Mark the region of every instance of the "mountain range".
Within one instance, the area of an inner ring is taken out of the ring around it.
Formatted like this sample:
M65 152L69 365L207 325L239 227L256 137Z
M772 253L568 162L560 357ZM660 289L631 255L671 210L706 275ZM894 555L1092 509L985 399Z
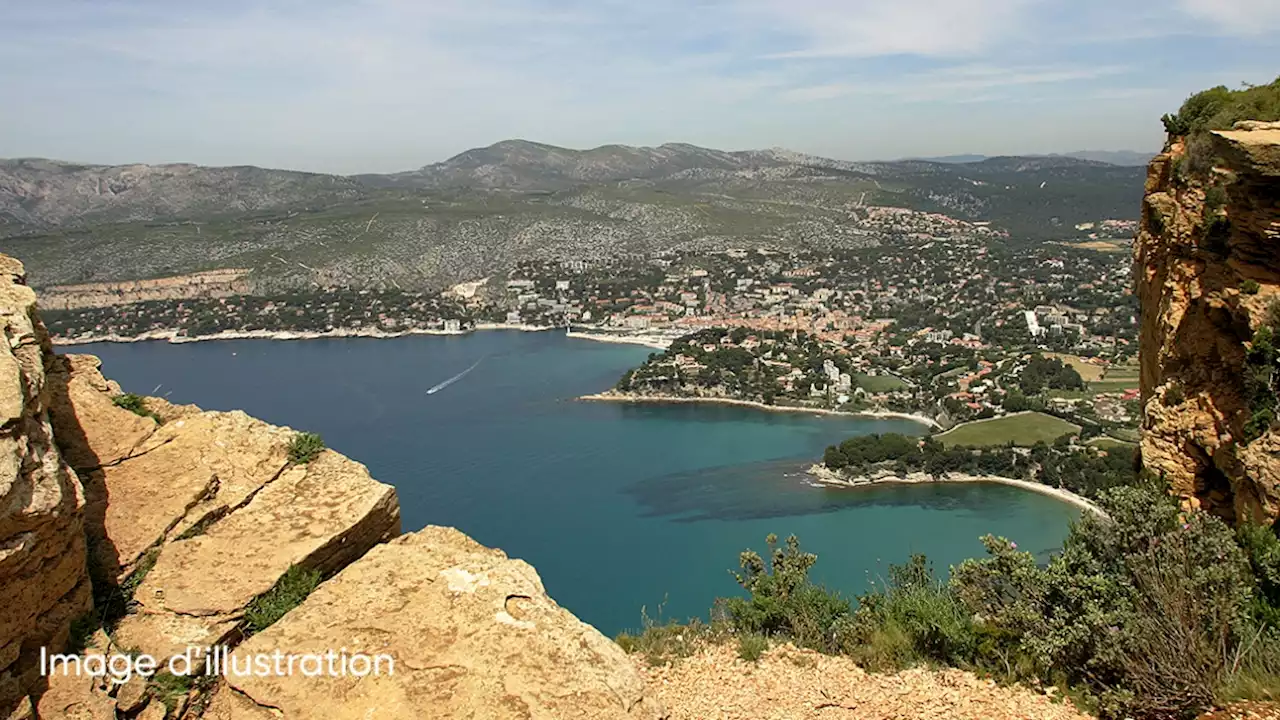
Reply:
M962 163L928 161L848 162L777 149L730 152L682 144L641 147L612 145L577 151L523 140L507 140L407 172L345 176L251 167L208 167L186 164L101 166L37 159L0 160L0 249L28 262L34 285L155 277L221 267L252 267L260 286L334 285L423 287L473 277L520 260L687 248L836 246L870 241L857 220L864 207L881 205L944 213L960 219L991 222L1023 240L1049 239L1073 223L1132 216L1142 191L1142 170L1067 156L997 157Z
M1027 157L1063 157L1100 162L1122 166L1145 166L1157 154L1153 152L1140 152L1128 150L1110 151L1095 151L1084 150L1065 153L1044 155L1033 155ZM918 158L914 159L932 162L960 164L985 161L989 156L974 154L953 155Z

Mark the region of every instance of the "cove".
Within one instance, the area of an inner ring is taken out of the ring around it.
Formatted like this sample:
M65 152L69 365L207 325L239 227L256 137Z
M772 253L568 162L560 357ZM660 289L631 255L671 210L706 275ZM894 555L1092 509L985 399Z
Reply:
M924 433L924 426L909 421L775 413L718 405L640 405L582 402L574 398L607 389L651 350L575 339L551 332L487 331L464 336L415 336L392 339L236 340L175 344L156 342L86 345L59 350L101 356L104 373L130 391L215 410L239 409L270 422L320 433L329 446L368 466L374 477L398 488L405 532L431 524L453 526L536 567L552 597L609 636L641 626L641 608L666 620L705 616L715 597L739 592L731 574L743 549L763 550L766 534L798 535L804 548L818 554L815 579L852 596L914 553L925 553L943 575L949 566L983 554L980 535L1004 535L1044 559L1059 547L1078 510L1055 499L1015 488L982 484L899 485L857 489L814 488L802 472L828 445L853 435L878 432Z

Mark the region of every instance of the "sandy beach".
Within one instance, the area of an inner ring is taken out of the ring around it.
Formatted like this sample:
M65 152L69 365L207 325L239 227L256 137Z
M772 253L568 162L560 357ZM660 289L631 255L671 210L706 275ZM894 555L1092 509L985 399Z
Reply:
M873 476L851 480L829 469L825 465L815 464L809 468L808 473L818 483L833 487L856 488L887 484L956 483L987 483L1007 485L1050 496L1084 510L1105 516L1105 512L1091 501L1067 490L1046 485L1032 481L989 475L972 475L964 473L947 473L941 476L935 476L921 472L913 473L903 476L888 472L882 472Z
M718 404L733 405L773 412L806 413L812 414L883 419L888 418L904 419L916 422L932 427L938 427L937 423L932 419L922 415L885 411L864 411L854 412L793 406L768 405L760 402L716 397L690 397L655 395L626 395L607 391L602 393L581 396L578 400L617 402L672 404Z
M661 350L665 350L670 347L672 341L664 337L652 335L621 335L611 334L567 331L566 337L609 343L639 345Z

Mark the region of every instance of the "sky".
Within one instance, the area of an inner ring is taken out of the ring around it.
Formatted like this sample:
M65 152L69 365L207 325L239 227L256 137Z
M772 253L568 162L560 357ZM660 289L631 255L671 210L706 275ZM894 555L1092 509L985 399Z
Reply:
M973 153L993 155L1119 149L1156 150L1164 139L1158 117L1206 86L1270 82L1280 74L1280 0L0 0L0 157L45 157L95 163L182 162L255 165L340 173L399 171L444 159L467 149L515 137L581 149L609 143L640 145L685 142L728 150L777 147L850 160Z

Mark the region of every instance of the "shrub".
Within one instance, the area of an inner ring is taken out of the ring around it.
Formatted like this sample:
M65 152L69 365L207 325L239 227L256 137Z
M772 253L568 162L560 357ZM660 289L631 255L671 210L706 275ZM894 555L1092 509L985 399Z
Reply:
M1224 522L1204 512L1181 513L1175 500L1157 485L1117 488L1102 496L1108 518L1089 514L1073 525L1061 553L1044 568L1008 541L985 537L990 558L963 562L952 581L967 606L981 617L984 633L1013 639L1014 647L1042 677L1057 675L1088 688L1105 716L1168 717L1191 714L1212 704L1234 672L1232 658L1240 655L1248 642L1252 578L1243 552Z
M744 660L754 662L759 660L762 655L768 648L768 641L764 636L757 634L747 634L739 637L738 650L739 657Z
M1266 121L1280 120L1280 78L1267 85L1247 86L1240 90L1232 91L1223 85L1193 94L1183 104L1176 115L1166 115L1161 119L1166 131L1172 135L1181 136L1214 129L1230 129L1235 122L1248 119Z
M1266 433L1275 420L1277 405L1275 386L1277 367L1280 363L1280 353L1275 346L1275 304L1268 308L1268 316L1263 325L1255 332L1246 355L1244 370L1244 390L1249 402L1250 416L1243 429L1243 442L1248 443Z
M866 668L875 671L900 669L923 662L931 662L962 666L973 664L978 641L971 615L949 586L936 579L924 555L913 555L907 564L889 567L889 577L882 590L860 596L858 609L851 622L841 623L837 629L836 638L841 651L853 657Z
M309 432L301 432L294 436L289 446L288 453L289 461L296 464L305 464L315 459L325 448L324 442L320 435Z
M816 555L801 551L798 539L791 535L782 547L778 546L777 536L771 534L766 539L770 559L767 564L758 553L748 550L740 554L741 573L735 573L736 581L750 594L748 598L736 597L726 599L723 604L726 617L735 632L785 638L799 646L830 652L833 627L837 619L850 613L850 603L837 594L812 584L808 578L808 571L816 561Z
M1241 292L1248 295L1256 295L1260 290L1260 284L1251 279L1246 279L1241 282L1240 287Z
M1211 213L1215 213L1225 206L1228 199L1225 189L1220 185L1212 185L1205 192L1204 206L1207 212Z
M320 572L313 570L308 570L296 565L290 567L270 590L256 598L245 610L245 632L250 635L260 632L274 623L288 612L302 603L318 585L320 581Z
M1231 226L1229 218L1224 215L1218 214L1208 218L1204 231L1204 246L1210 252L1219 257L1226 258L1230 253L1230 247L1229 243Z
M1184 393L1181 387L1177 385L1172 385L1163 393L1163 405L1167 407L1173 407L1181 404L1185 401Z
M146 407L144 401L144 397L131 393L125 393L112 398L112 401L115 406L128 410L139 416L151 418L161 423L160 417Z
M620 633L615 640L625 652L643 654L650 666L660 666L676 658L689 657L701 644L718 639L724 629L716 625L709 625L696 618L683 625L673 621L661 621L662 607L660 603L657 618L651 618L645 608L641 608L642 630L638 634Z

